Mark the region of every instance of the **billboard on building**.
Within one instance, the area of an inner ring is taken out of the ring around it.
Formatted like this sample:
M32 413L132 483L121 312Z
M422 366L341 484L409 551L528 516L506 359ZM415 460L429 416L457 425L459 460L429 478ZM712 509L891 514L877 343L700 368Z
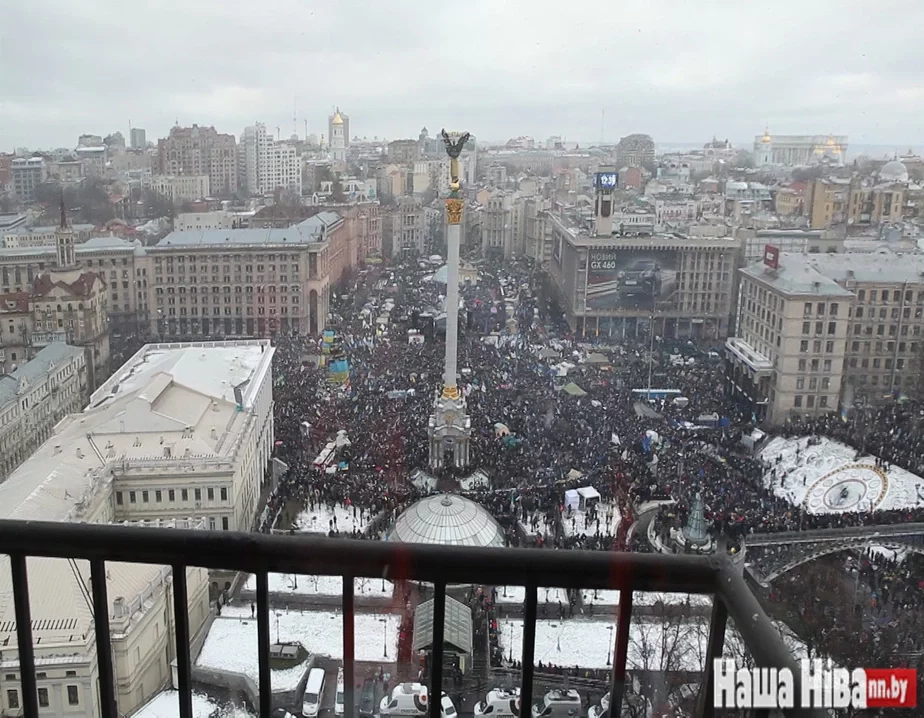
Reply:
M607 190L611 190L616 188L618 184L618 172L612 171L607 171L605 172L597 172L595 178L595 185L596 189Z
M778 247L770 244L766 244L764 250L764 264L773 269L778 269L779 267L780 251Z
M677 308L679 289L679 277L680 257L676 250L612 249L591 250L589 257L588 277L585 301L587 310L669 310Z

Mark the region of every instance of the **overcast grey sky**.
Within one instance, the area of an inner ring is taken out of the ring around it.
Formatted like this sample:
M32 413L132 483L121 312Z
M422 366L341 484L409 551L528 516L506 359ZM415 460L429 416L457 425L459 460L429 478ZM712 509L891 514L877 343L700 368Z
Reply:
M553 134L595 143L602 134L608 141L632 132L646 132L663 142L700 142L714 136L747 141L769 124L772 134L847 133L852 144L924 144L924 0L777 0L773 3L717 0L628 2L613 0L460 0L456 3L403 0L265 0L153 0L127 3L110 0L0 0L0 148L73 146L80 133L128 132L129 120L155 140L175 123L209 125L236 134L257 119L292 134L293 100L297 98L298 132L326 132L326 117L336 104L350 115L353 135L415 138L422 126L468 129L480 139L499 140L524 133L542 140Z

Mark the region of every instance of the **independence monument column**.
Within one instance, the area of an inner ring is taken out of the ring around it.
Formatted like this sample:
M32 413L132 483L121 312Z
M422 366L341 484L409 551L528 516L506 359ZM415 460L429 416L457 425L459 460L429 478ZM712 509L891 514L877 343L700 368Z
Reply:
M464 201L462 197L458 158L469 137L469 133L448 133L443 129L442 136L450 161L450 193L446 201L447 225L447 273L446 306L445 359L442 393L437 397L434 412L429 421L430 451L430 465L433 470L452 465L461 469L469 465L469 443L471 432L471 421L466 411L466 402L457 385L459 278L461 223Z

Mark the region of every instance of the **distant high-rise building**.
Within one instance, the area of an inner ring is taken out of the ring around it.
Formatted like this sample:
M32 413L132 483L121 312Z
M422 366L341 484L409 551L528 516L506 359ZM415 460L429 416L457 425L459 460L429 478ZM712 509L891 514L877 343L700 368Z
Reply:
M132 128L130 132L130 144L133 149L144 149L147 145L145 129L139 128Z
M620 139L616 149L618 167L639 167L654 161L655 153L655 143L649 135L643 134L632 134Z
M280 188L294 191L301 195L301 164L296 147L286 142L274 142L274 136L267 134L264 122L246 127L242 134L239 152L239 171L244 189L251 194L269 194Z
M35 200L35 188L45 182L47 178L47 169L45 161L42 157L14 158L10 164L10 170L14 195L23 202L31 202Z
M103 146L103 138L99 135L87 134L79 135L78 142L78 147L98 147Z
M212 193L218 195L229 195L238 191L238 167L237 144L234 136L217 132L214 127L200 127L196 124L187 128L176 126L171 129L169 137L158 141L158 173L165 175L209 175L210 187Z
M338 107L333 114L329 116L328 140L333 149L334 127L339 125L343 140L343 144L344 150L350 146L350 127L349 116L341 112Z
M124 151L126 148L125 137L118 131L109 135L104 138L103 143L110 155L111 154L117 154Z

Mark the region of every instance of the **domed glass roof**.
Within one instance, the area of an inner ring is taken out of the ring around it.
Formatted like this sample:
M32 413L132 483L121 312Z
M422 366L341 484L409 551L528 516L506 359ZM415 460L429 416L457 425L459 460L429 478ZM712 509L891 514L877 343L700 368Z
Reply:
M503 530L489 512L475 502L454 494L439 494L424 498L408 507L398 518L387 540L398 542L489 547L503 547L505 543Z
M893 160L883 165L879 172L880 178L899 182L907 182L909 176L906 166L901 162L897 160Z

